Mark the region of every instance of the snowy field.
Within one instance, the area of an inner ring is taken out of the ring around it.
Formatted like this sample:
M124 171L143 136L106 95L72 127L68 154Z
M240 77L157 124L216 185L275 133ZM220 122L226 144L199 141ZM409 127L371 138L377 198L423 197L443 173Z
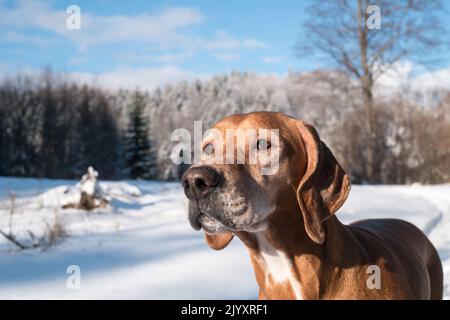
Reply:
M101 183L112 199L111 207L88 213L74 209L61 210L61 205L73 195L70 191L76 181L0 178L0 230L8 231L10 226L10 214L13 196L15 195L12 229L19 239L26 239L29 231L38 236L57 217L61 220L70 236L46 250L36 249L21 251L0 235L0 299L18 298L57 299L62 298L117 299L256 299L258 291L248 256L242 244L236 238L227 249L217 252L208 248L200 232L192 231L186 216L186 203L181 189L177 183L166 183L126 181ZM443 262L445 277L445 298L450 299L450 185L415 186L353 186L349 199L337 215L345 223L363 218L394 217L411 221L426 233L437 248ZM78 265L81 269L81 289L69 290L66 286L67 277L66 270L69 265Z

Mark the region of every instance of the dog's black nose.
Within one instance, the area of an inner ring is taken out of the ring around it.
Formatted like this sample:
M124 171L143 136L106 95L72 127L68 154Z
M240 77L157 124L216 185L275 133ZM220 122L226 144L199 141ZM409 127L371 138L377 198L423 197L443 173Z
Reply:
M204 166L194 167L187 170L183 175L181 179L181 183L184 189L185 195L190 199L200 199L204 197L215 187L216 187L219 181L219 175L217 171L212 168Z

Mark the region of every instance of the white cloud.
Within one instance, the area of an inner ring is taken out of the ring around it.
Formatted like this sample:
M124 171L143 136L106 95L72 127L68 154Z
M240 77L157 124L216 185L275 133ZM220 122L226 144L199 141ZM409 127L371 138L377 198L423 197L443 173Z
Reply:
M392 66L386 67L386 71L378 78L377 85L383 88L390 88L397 89L408 88L414 90L439 89L444 89L442 88L450 89L450 68L445 68L431 71L419 64L409 61L401 61L396 63Z
M442 69L434 71L426 72L417 76L414 80L414 85L416 88L433 89L450 89L450 68L445 68L447 69Z
M280 56L264 56L261 61L264 63L269 64L273 64L281 62L284 59Z
M177 51L168 52L164 52L159 54L147 53L124 52L120 52L114 55L113 57L116 62L125 63L134 62L132 63L141 62L145 62L165 64L170 64L182 62L193 57L196 51L190 50L181 51L177 50Z
M240 55L232 53L212 53L211 55L215 58L222 61L228 62L232 62L239 61L240 59Z
M205 48L211 50L219 50L242 49L260 49L267 48L268 45L260 41L253 39L249 38L245 39L239 39L234 37L226 31L222 30L217 31L213 40L207 41L204 45Z
M144 14L133 16L116 15L112 16L102 16L94 15L84 11L81 6L81 30L70 30L66 28L66 20L69 16L65 11L52 9L47 2L20 1L15 8L0 7L0 25L18 29L31 28L36 28L54 33L76 42L82 48L100 44L124 41L141 41L170 47L190 40L180 30L200 23L204 17L197 9L181 7L170 8L158 14Z
M401 93L405 98L407 97L427 105L435 102L434 93L440 90L450 90L450 67L432 71L428 70L423 66L409 61L400 61L386 69L386 71L377 81L375 87L375 93L379 96L389 97L393 94Z
M263 42L253 39L244 39L242 43L244 48L251 49L265 49L269 47L269 45Z
M50 6L50 2L22 0L13 8L6 7L0 3L0 26L7 27L12 33L29 28L34 28L47 31L74 42L81 50L97 45L128 41L141 42L155 46L159 49L167 49L180 48L197 51L203 49L209 50L234 49L258 49L267 48L268 45L258 40L250 38L237 38L224 31L217 31L212 39L193 35L188 29L198 25L204 20L201 12L195 8L183 7L172 7L158 13L151 14L147 13L131 16L122 15L100 16L87 12L81 5L81 30L70 30L66 28L66 19L70 16L63 10L55 10ZM167 56L166 62L173 61Z
M166 66L151 68L120 68L110 72L106 72L98 74L88 73L69 73L72 79L77 81L95 84L108 89L117 89L121 88L132 89L136 88L151 89L169 83L175 83L181 80L185 80L206 79L212 75L195 72L172 65L164 65ZM441 88L450 89L450 68L446 68L434 71L428 71L424 72L423 66L417 65L408 61L396 64L395 68L385 74L377 84L377 90L382 90L384 94L392 93L405 87L409 87L411 90L424 92L430 90ZM282 79L287 76L284 74L259 74L260 76L271 77ZM233 54L220 56L216 58L225 60L234 58ZM0 65L0 70L2 69L2 65Z
M384 72L377 80L378 84L384 87L402 87L410 83L410 82L413 77L413 73L417 71L420 67L420 66L410 61L400 61L392 65L383 66L378 69L384 70Z
M198 79L202 80L210 77L211 75L204 73L195 72L190 70L177 67L173 65L166 65L161 67L145 68L132 68L122 67L111 71L98 73L84 72L63 72L55 71L55 75L59 75L63 78L78 83L87 84L100 87L108 90L127 89L133 90L137 88L146 90L150 90L159 86L163 86L167 84L174 84L182 80L192 81ZM14 80L18 75L23 76L27 76L38 79L42 75L43 70L34 68L24 67L19 70L14 70L8 65L0 63L0 82L6 80L10 79Z
M141 89L152 89L156 87L170 83L174 83L181 80L191 80L207 78L210 75L198 73L179 68L175 66L167 65L167 66L155 68L140 68L136 69L128 68L121 68L110 72L106 72L98 74L88 73L70 73L71 80L72 79L79 82L99 85L101 87L114 90L119 88L130 89L140 88Z
M182 53L171 53L165 54L158 56L148 57L147 61L153 61L163 63L180 62L189 58L193 55L189 52L184 52Z

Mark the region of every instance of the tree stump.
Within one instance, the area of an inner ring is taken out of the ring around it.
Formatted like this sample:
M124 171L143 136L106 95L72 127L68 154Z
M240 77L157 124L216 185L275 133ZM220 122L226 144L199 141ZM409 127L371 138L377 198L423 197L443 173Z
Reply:
M78 203L71 203L63 206L64 209L69 208L74 208L91 211L96 208L103 208L107 206L109 202L104 196L97 182L98 173L93 167L89 167L86 174L83 175L80 181L80 185L79 186L81 193L80 199Z

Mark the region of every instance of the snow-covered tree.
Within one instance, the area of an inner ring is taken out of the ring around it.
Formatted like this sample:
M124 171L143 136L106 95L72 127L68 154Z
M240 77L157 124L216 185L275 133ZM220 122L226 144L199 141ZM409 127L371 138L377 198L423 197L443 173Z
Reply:
M84 86L50 74L43 78L21 79L0 83L0 175L30 176L64 178L78 178L91 164L104 179L116 179L125 177L177 180L185 168L172 163L170 156L175 143L169 139L175 129L184 128L192 132L194 121L202 120L204 130L227 115L255 111L280 111L313 124L327 144L355 182L368 182L363 154L367 141L361 132L364 115L358 106L363 102L357 86L345 73L328 70L318 70L314 72L297 73L291 70L286 77L237 72L196 81L183 81L141 92L122 90L117 92L104 90L88 85ZM417 96L416 86L409 84L410 90L394 91L378 100L374 113L378 137L383 137L377 153L382 171L379 183L438 182L448 181L450 169L450 133L449 91L444 90L436 94L431 106Z

